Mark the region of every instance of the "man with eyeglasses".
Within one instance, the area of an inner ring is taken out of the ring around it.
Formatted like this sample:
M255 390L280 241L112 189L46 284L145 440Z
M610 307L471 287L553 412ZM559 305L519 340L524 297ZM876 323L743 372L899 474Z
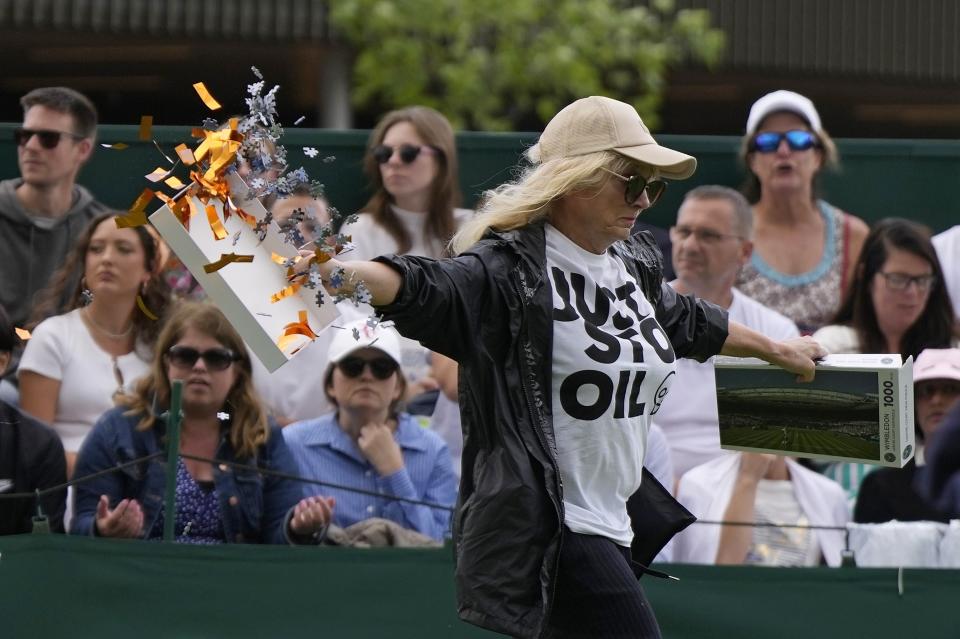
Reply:
M748 202L739 192L723 186L703 185L688 192L678 212L676 224L670 228L673 263L678 278L669 283L678 293L695 295L728 310L731 318L778 341L798 336L799 332L793 321L741 293L733 286L741 267L751 258L752 213ZM680 359L677 363L677 379L686 391L682 396L668 396L654 418L654 423L662 429L669 443L676 479L689 469L724 454L720 447L714 373L711 361L700 363L690 359Z
M60 267L72 241L93 217L107 209L83 187L75 183L78 173L93 151L97 119L96 109L89 99L75 90L64 87L47 87L33 90L21 98L24 115L23 126L14 132L21 177L0 181L0 303L6 307L15 326L23 326L30 317L35 293L46 286L52 273Z

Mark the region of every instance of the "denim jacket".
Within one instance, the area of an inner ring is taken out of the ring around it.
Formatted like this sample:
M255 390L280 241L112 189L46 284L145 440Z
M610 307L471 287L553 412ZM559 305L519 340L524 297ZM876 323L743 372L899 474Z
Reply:
M302 486L291 480L262 475L254 471L221 464L214 467L214 481L219 500L223 532L228 543L295 543L287 531L292 509L303 496ZM112 508L123 499L137 499L144 511L143 537L148 536L162 512L166 481L165 459L160 457L78 484L75 488L75 513L70 529L71 534L94 535L97 504L101 495L107 495ZM74 477L79 478L164 450L165 421L159 418L153 428L142 431L135 429L142 415L125 415L126 408L118 407L103 414L79 450ZM296 465L278 427L272 426L267 440L253 458L238 458L224 428L215 458L290 474L296 474Z

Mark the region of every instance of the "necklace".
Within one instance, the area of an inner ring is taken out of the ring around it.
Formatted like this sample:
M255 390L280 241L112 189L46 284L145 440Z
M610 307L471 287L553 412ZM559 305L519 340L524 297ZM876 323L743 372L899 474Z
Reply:
M106 336L113 339L121 339L127 337L131 332L133 328L133 322L130 323L125 330L119 333L114 333L109 331L100 325L94 320L92 315L88 310L89 307L85 307L80 311L91 326Z

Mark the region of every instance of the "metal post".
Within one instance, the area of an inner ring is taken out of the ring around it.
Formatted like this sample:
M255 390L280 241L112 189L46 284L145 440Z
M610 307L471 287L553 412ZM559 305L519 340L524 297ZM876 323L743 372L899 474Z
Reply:
M166 484L164 514L164 527L163 538L165 542L174 542L174 530L176 515L176 483L179 452L181 417L181 405L182 381L177 380L172 382L170 406L167 421L167 453Z

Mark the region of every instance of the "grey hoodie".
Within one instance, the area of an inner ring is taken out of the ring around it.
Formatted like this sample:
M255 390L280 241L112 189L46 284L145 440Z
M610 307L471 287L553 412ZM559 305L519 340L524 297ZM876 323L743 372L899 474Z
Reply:
M0 181L0 299L14 325L23 327L32 312L35 294L47 285L53 272L62 265L74 241L92 218L109 209L95 199L83 186L75 185L73 204L69 211L50 228L37 223L35 216L25 210L14 191L23 181L19 178Z

